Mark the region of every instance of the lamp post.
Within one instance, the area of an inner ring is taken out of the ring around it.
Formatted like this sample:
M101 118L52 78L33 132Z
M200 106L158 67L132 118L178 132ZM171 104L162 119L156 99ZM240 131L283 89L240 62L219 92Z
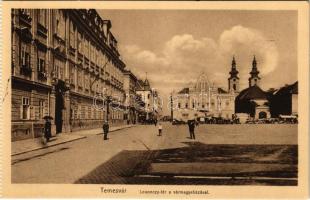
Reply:
M155 118L155 90L153 87L151 90L152 104L152 120L156 119Z
M172 91L171 93L170 98L170 102L171 116L171 122L173 122L173 95L172 97L173 93Z
M109 90L105 90L107 91L106 93L106 97L105 101L106 105L106 121L110 122L109 121L110 108L110 104L112 100L112 93L111 89Z

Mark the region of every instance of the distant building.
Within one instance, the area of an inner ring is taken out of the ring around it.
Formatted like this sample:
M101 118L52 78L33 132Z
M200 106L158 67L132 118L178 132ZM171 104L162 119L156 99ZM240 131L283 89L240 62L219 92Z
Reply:
M235 103L235 109L236 113L246 113L250 115L250 117L257 119L268 118L270 117L270 113L269 102L267 97L267 93L260 88L260 82L261 78L259 76L259 72L257 68L257 64L255 56L254 56L252 64L252 69L250 73L249 83L249 87L241 91L236 98Z
M271 113L273 117L277 117L280 115L298 115L298 83L297 81L291 85L287 85L283 87L278 90L273 92L272 96L270 98L270 103Z
M145 103L145 108L144 106L145 111L145 115L144 116L140 116L141 120L146 120L146 121L154 119L159 117L158 115L161 108L158 101L159 101L159 96L157 90L153 88L151 88L151 86L147 78L143 81L144 80L138 80L138 86L136 90L136 93L141 96L142 101Z
M259 87L255 85L241 91L239 95L236 98L236 113L246 113L250 115L250 117L257 119L265 118L269 118L270 117L269 104L266 93Z
M189 86L176 93L172 94L173 104L173 118L177 120L186 121L194 115L196 117L221 117L227 119L231 119L235 111L234 112L235 104L234 106L235 98L235 93L234 89L227 92L223 89L210 84L206 75L202 73L198 78L195 84ZM238 89L237 82L235 88Z

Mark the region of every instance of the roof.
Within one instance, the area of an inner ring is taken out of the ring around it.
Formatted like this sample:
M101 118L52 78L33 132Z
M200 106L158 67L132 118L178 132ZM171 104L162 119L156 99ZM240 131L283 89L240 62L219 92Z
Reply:
M136 90L140 90L138 91L144 90L144 84L143 80L140 80L140 78L137 82L137 86Z
M246 100L263 99L267 99L267 96L266 92L264 92L261 88L256 85L255 85L253 86L252 86L241 91L239 95L238 94L237 99L242 100Z
M296 81L296 82L290 85L287 85L281 88L277 91L275 95L279 95L292 94L298 94L298 81Z
M177 93L179 94L189 94L189 88L183 88L182 90Z
M123 72L123 74L128 75L132 78L132 79L137 80L137 77L129 70L124 69Z
M228 92L221 88L218 88L218 93L220 94L224 94Z
M150 91L151 89L149 81L146 79L144 80L146 81L144 81L140 79L139 79L137 83L138 83L137 85L137 89L135 90L144 91Z

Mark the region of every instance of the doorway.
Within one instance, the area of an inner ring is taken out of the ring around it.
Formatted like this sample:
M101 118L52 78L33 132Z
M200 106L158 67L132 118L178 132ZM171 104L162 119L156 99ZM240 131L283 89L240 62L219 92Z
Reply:
M260 112L259 113L259 119L263 119L267 118L267 116L266 112L262 111Z
M64 101L65 84L63 81L59 80L56 86L55 87L55 95L56 99L55 106L55 120L56 130L56 134L58 134L62 132L63 121L63 117Z

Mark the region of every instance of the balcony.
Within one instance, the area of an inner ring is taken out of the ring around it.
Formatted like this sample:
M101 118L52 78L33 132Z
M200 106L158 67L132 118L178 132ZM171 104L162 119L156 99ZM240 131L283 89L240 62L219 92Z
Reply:
M45 81L47 80L47 73L44 71L38 71L38 80Z
M57 45L61 45L65 46L65 44L66 46L65 41L58 33L54 33L54 38L56 39L57 43Z
M19 16L20 14L20 21L29 27L31 27L32 18L31 18L29 13L26 12L26 9L20 9Z
M37 24L37 34L45 38L47 38L47 30L42 24L38 23Z
M18 32L17 32L20 36L22 40L28 43L30 43L32 41L33 37L32 33L31 32L30 28L26 27L20 27L22 28L17 28Z
M22 65L20 69L20 73L23 75L27 76L31 76L32 70L30 66L28 65Z
M75 56L76 49L72 46L70 44L69 51L70 55Z

